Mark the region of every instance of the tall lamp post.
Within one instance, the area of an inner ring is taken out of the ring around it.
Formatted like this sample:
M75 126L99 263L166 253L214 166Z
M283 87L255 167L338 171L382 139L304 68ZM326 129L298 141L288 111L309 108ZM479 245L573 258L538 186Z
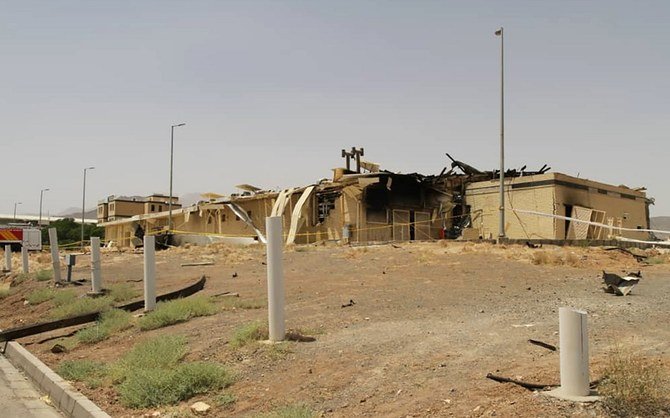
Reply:
M505 210L504 187L504 179L505 175L504 162L504 36L503 29L501 26L495 33L495 35L500 37L500 179L499 192L500 196L499 219L499 233L498 242L501 242L505 237Z
M38 222L38 227L41 227L42 213L43 192L48 191L51 189L47 188L46 188L41 190L40 195L39 215Z
M168 230L169 234L172 230L173 223L172 216L172 211L173 189L173 166L174 144L174 127L180 127L185 126L185 123L181 123L179 124L171 125L171 135L170 158L170 175L169 196L169 200L168 205L169 209Z
M81 228L81 248L83 251L84 247L84 230L85 210L85 205L86 183L86 174L87 170L92 170L96 168L94 167L88 167L83 169L83 190L82 205Z
M16 221L17 205L21 205L23 203L21 202L15 202L14 205L14 209L13 220Z

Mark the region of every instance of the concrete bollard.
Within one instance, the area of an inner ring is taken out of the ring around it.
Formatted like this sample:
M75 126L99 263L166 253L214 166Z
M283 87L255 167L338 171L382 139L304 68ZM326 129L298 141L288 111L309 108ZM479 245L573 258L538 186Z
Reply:
M587 314L585 311L563 307L559 309L559 326L560 360L561 391L566 395L571 396L588 396L590 392L588 349Z
M101 294L102 290L101 273L100 237L91 237L91 282L92 286L91 293L94 294Z
M283 341L285 337L284 303L285 305L283 270L283 241L282 220L282 216L266 217L267 251L267 275L268 297L269 333L269 341Z
M587 315L585 311L561 306L559 310L559 334L560 356L560 370L561 386L547 393L550 395L562 399L581 402L592 402L598 400L598 396L591 395L589 376L589 359L588 346Z
M145 305L144 312L152 311L156 305L155 274L155 236L144 235L144 287Z
M61 281L60 263L59 256L58 240L56 228L49 228L48 232L49 236L50 247L51 253L53 270L54 274L54 279L56 283L60 283Z
M28 274L29 272L29 255L28 250L25 245L22 245L21 249L22 261L23 273Z
M5 271L9 271L8 272L12 270L12 260L11 245L5 245L4 249L5 261Z

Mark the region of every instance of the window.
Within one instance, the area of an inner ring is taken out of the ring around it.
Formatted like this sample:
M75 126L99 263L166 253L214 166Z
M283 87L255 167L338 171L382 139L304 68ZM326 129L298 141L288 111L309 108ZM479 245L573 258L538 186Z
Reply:
M155 205L152 204L151 207L150 211L153 212L155 211Z
M159 205L158 207L158 211L161 212L162 212L162 205Z
M252 215L252 212L251 211L247 211L247 214L250 219L251 219Z
M110 211L114 211L115 209L115 203L110 203L109 208Z
M220 217L221 221L221 222L225 222L226 220L226 216L223 212Z

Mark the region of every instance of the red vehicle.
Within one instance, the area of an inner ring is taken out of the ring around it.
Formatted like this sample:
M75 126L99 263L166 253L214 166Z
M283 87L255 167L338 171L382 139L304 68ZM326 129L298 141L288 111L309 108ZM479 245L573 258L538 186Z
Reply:
M11 245L13 249L20 249L23 245L29 250L36 250L38 251L42 249L41 232L40 228L25 224L11 224L7 225L0 225L0 246Z

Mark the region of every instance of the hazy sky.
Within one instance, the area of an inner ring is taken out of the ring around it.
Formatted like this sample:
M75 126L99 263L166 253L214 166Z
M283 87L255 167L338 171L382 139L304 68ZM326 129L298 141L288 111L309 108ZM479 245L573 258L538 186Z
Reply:
M331 175L330 168L342 165L340 149L363 145L366 159L383 164L382 168L404 172L438 173L447 163L445 152L484 170L498 166L499 112L499 39L492 33L501 25L505 27L507 163L512 167L549 165L556 171L615 184L646 186L656 202L651 215L670 215L669 167L670 95L670 1L252 1L17 1L0 1L0 149L3 175L0 212L11 213L15 201L23 202L19 212L38 212L40 188L49 187L43 210L52 214L81 203L83 167L96 166L87 179L87 208L107 195L168 193L170 124L188 123L175 131L175 194L199 192L233 193L235 184L250 183L266 189L305 184Z

